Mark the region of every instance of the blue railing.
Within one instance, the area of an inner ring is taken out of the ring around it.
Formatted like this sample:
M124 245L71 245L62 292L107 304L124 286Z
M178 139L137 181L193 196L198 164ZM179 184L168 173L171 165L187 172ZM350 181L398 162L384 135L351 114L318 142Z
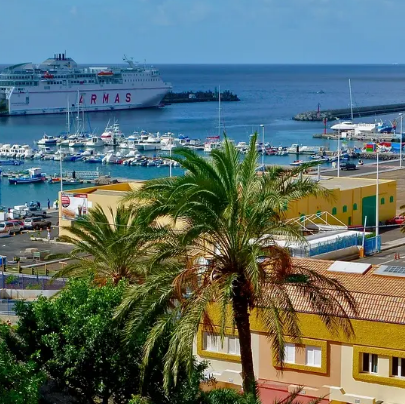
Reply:
M365 255L371 255L377 252L381 251L381 236L375 236L377 237L369 238L365 239L364 246L364 251Z
M354 236L338 238L334 240L328 241L330 242L325 242L314 247L310 247L308 251L308 256L312 257L317 255L324 254L338 250L347 248L359 245L359 239L357 235L352 235Z
M63 288L66 283L66 279L53 279L48 276L39 276L33 275L17 274L4 272L0 274L0 288L11 289L53 290L59 290Z

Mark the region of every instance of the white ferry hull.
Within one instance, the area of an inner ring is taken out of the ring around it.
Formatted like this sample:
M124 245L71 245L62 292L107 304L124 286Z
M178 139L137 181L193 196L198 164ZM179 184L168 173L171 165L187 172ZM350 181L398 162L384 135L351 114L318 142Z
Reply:
M78 90L80 95L80 109L87 111L106 111L158 107L163 98L170 89L167 85L157 88L113 88L89 89L78 86L67 90L62 88L58 91L36 92L22 92L12 91L6 97L7 110L2 113L4 115L26 115L37 114L66 113L68 100L71 109L77 106Z

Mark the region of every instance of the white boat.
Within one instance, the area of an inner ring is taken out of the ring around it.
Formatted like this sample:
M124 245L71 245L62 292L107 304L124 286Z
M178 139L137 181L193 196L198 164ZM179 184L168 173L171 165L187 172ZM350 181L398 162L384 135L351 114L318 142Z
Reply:
M58 141L58 138L44 134L44 136L36 143L41 146L43 145L46 146L56 145Z
M222 147L222 144L220 140L220 136L210 136L212 137L207 137L205 142L204 145L204 152L209 153L213 150L218 149Z
M305 161L301 160L296 160L292 162L289 164L292 166L299 166L305 164Z
M105 145L105 144L100 137L96 136L92 136L86 143L85 141L85 146L88 147L104 147Z
M70 147L68 148L76 148L81 147L82 149L85 145L86 143L86 141L78 139L77 140L73 140L69 142L68 146Z
M107 125L104 131L100 137L104 144L107 145L117 145L122 142L125 141L125 137L121 130L118 122L114 121L113 125L110 125L110 121L108 121Z
M156 136L152 134L148 134L144 133L141 132L140 138L137 147L139 150L148 151L160 150L161 148L161 140Z
M6 67L0 74L0 113L6 115L14 115L63 113L67 111L67 99L71 93L80 90L81 94L79 104L87 111L108 111L152 107L158 107L166 93L171 90L171 84L163 82L158 69L137 64L130 59L124 57L127 67L118 66L106 67L79 67L75 61L63 52L47 59L40 64L22 63Z
M122 156L117 153L116 155L114 152L109 152L103 157L102 162L104 164L115 164L120 160L122 160Z

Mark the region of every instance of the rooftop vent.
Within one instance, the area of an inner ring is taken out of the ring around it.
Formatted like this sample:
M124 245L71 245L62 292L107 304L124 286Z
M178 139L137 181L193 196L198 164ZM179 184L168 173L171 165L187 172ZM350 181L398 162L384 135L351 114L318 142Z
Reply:
M335 261L328 269L328 271L335 272L345 273L358 274L363 274L367 272L371 267L371 264L363 263L358 263L339 261Z
M373 273L379 275L388 276L405 277L405 267L398 266L394 266L382 265Z

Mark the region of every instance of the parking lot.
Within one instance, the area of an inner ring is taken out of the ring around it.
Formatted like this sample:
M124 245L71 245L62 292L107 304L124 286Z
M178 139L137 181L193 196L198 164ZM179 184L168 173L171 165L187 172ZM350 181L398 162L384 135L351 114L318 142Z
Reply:
M15 256L20 256L26 249L35 248L41 251L47 251L51 254L69 253L72 249L72 246L64 244L45 241L34 241L30 239L33 234L37 237L47 239L47 230L40 231L24 230L21 234L17 234L13 236L0 238L0 255L6 256L8 262L12 261ZM58 223L58 219L57 212L50 212L47 219L51 221L52 225L51 234L51 239L57 237L59 232L57 227Z

